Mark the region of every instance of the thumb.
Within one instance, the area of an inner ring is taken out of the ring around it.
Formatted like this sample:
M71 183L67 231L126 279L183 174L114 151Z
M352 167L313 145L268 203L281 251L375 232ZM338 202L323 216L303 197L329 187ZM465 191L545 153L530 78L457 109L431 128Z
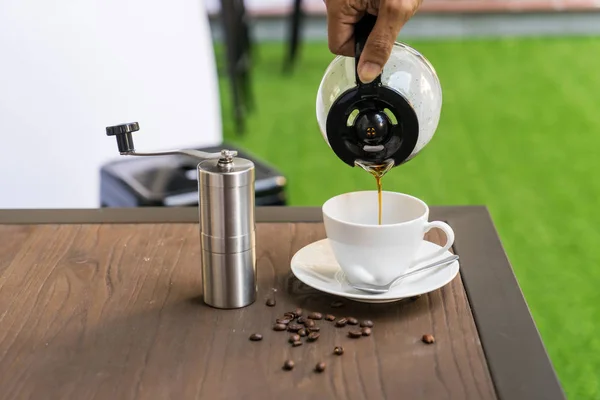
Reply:
M363 83L368 83L374 80L382 71L383 67L389 58L395 41L401 29L406 21L400 8L395 5L399 2L388 1L382 2L378 14L377 20L367 40L359 61L358 70L359 77Z

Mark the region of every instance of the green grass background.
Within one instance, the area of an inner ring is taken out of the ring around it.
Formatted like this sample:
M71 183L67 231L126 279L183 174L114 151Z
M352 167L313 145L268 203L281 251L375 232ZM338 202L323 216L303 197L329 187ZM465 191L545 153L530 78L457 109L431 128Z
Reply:
M600 60L600 38L529 38L456 41L408 41L430 60L437 70L443 87L443 110L438 130L432 141L419 156L388 174L384 181L384 189L409 193L421 198L431 205L486 205L489 209L558 375L570 399L600 399L600 237L598 233L600 190ZM233 124L228 82L221 76L221 86L225 139L236 143L279 168L287 176L290 205L320 205L331 196L344 192L374 188L373 179L361 170L348 167L336 158L321 137L315 118L315 96L322 74L332 58L325 43L305 43L294 74L288 77L280 72L285 49L279 42L257 46L252 78L258 108L249 116L247 133L238 135ZM221 51L216 55L222 63Z

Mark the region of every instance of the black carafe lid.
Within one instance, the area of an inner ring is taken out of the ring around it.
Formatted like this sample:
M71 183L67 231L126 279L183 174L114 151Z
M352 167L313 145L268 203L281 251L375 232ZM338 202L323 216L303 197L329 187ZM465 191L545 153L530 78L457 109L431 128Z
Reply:
M394 166L402 164L411 154L417 143L419 128L417 116L411 104L400 92L381 83L381 75L369 83L362 83L357 72L359 60L367 39L376 22L376 16L367 14L355 25L355 66L356 86L349 89L337 97L327 114L326 129L328 141L335 154L348 165L355 166L355 160L379 165L393 160Z

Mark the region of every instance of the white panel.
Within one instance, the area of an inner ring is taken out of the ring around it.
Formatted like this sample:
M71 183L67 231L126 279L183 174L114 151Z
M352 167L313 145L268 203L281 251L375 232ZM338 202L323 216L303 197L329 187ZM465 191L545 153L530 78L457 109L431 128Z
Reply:
M99 206L99 168L103 162L119 157L115 139L105 135L105 126L129 121L139 121L142 130L135 135L136 148L171 148L181 146L213 145L222 141L221 121L215 63L205 7L202 1L110 0L2 0L0 8L0 208L82 208Z

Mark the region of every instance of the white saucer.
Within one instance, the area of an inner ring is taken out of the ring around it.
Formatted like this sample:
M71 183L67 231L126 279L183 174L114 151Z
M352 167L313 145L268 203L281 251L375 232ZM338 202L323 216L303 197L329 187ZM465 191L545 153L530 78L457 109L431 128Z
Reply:
M384 294L370 294L352 288L347 282L344 274L334 256L327 238L305 246L294 255L291 261L291 270L298 279L305 284L323 292L361 302L370 303L385 303L398 301L406 298L424 294L439 289L452 281L459 271L459 264L458 260L449 265L442 266L413 275L400 281ZM432 253L441 247L424 239L416 257ZM437 259L441 259L452 255L449 251Z

